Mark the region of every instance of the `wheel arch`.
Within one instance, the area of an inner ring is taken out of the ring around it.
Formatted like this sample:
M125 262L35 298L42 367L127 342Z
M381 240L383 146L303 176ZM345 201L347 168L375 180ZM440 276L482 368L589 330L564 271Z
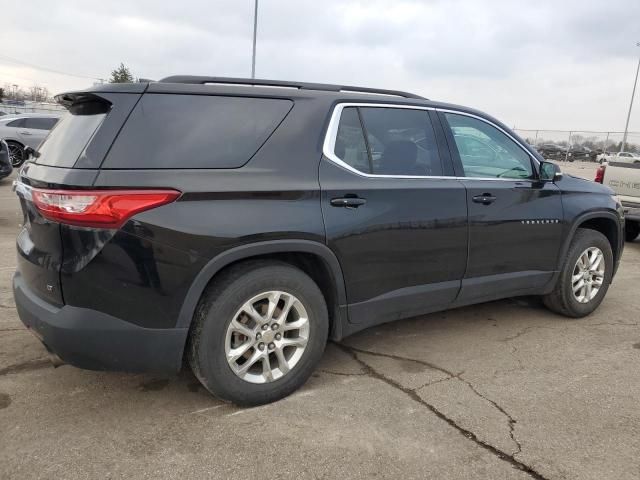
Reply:
M211 259L199 272L188 291L178 316L176 327L187 330L191 325L194 313L201 297L208 285L226 268L243 261L268 258L292 264L307 273L318 285L325 297L330 317L330 339L342 339L343 323L347 321L346 298L346 291L343 274L338 260L334 253L326 246L318 242L306 240L273 240L243 245L233 248Z
M6 142L9 143L9 142L18 144L22 147L24 148L25 146L25 144L20 140L16 138L12 137L5 137L1 138Z
M597 231L603 234L608 240L611 246L614 258L614 265L617 265L622 253L622 235L617 214L609 211L602 210L590 212L581 215L575 219L564 243L559 260L561 263L564 258L571 242L578 228L585 228ZM559 264L559 270L563 266Z

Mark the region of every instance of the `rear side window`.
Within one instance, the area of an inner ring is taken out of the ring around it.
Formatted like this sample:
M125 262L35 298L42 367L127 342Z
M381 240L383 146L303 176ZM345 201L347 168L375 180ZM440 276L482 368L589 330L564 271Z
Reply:
M420 109L378 107L346 107L342 111L334 149L334 155L351 167L364 173L379 175L410 176L441 176L443 172L436 144L435 135L428 112Z
M259 149L291 110L293 104L291 100L237 97L191 95L145 94L132 113L102 166L108 169L179 169L202 168L236 168L245 164Z
M356 107L347 107L342 110L335 145L334 152L337 157L348 165L359 171L367 173L371 173L371 166L364 135L358 111Z
M58 119L47 117L29 117L24 119L25 123L24 124L24 128L32 129L47 130L51 130L56 123Z
M19 119L18 119L8 122L7 125L9 127L20 128L24 128L25 119L23 118Z
M35 163L59 167L72 168L80 155L98 128L104 120L110 107L109 103L101 102L85 102L73 105L69 108L67 113L57 120L55 126L38 148L40 154Z

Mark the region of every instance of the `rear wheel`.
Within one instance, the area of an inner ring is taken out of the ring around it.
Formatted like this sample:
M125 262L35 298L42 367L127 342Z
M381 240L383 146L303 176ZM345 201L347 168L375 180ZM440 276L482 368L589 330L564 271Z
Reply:
M578 229L573 239L566 255L562 271L554 290L549 294L543 297L544 304L552 311L570 317L577 318L589 315L599 306L605 296L612 278L613 266L613 254L608 240L602 233L588 229Z
M324 297L314 281L300 270L287 264L263 261L251 261L231 268L212 284L203 297L197 310L189 346L189 360L194 374L209 391L220 398L242 405L257 405L271 402L285 397L303 385L313 371L323 353L328 333L328 315Z
M16 168L20 167L24 163L25 157L24 146L17 142L13 141L6 141L9 151L9 155L10 161L13 167Z
M631 221L627 220L625 224L625 237L626 241L631 242L637 238L640 233L640 223L635 221Z

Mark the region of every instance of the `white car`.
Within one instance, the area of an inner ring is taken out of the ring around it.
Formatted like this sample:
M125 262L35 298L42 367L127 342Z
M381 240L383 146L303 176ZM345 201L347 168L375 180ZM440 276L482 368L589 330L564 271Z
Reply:
M636 163L640 163L640 155L629 152L619 152L614 154L608 153L601 154L597 156L597 161L601 164L605 162L612 162L612 161L632 164Z
M49 114L23 114L21 115L10 115L0 117L0 139L5 140L9 148L9 154L11 162L14 168L19 166L24 162L25 158L24 148L28 146L37 149L40 144L59 120L59 115Z

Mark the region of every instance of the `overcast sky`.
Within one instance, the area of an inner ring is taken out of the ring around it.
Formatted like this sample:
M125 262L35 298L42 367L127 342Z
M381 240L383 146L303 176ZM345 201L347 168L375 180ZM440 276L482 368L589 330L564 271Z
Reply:
M512 1L448 0L420 1L260 0L256 77L360 85L413 91L429 98L468 105L484 110L519 128L623 130L640 48L640 0L546 0ZM205 74L219 76L250 76L253 0L129 0L32 0L3 2L0 38L0 84L41 85L55 93L92 84L92 80L35 69L9 60L13 57L31 65L88 77L108 78L111 70L123 61L137 77L157 79L173 74ZM640 102L638 98L629 129L640 131Z

